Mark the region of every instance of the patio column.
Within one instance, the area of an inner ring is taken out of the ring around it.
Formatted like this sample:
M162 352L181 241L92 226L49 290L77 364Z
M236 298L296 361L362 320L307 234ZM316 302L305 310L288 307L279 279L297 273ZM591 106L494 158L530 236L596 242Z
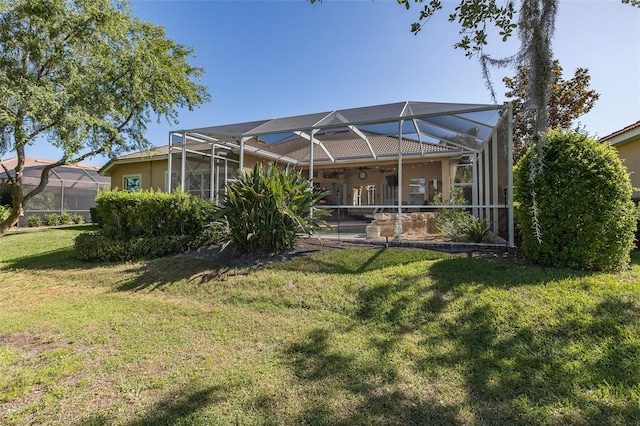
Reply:
M511 103L507 103L508 111L507 136L507 198L506 202L508 206L508 224L509 244L510 248L514 246L514 218L513 195L513 160L512 156L513 150L513 107Z
M314 183L314 179L313 175L314 171L314 135L316 130L310 128L310 158L309 169L308 174L309 172L308 181L313 189ZM314 210L315 209L311 208L310 214L313 219L314 216Z
M215 175L215 144L212 143L211 146L210 170L210 183L209 181L210 189L210 201L214 202L215 182L216 182Z
M472 205L476 206L479 205L479 194L481 189L480 172L479 161L480 163L480 156L477 152L473 154L472 165L472 174L473 178L472 191ZM477 219L479 216L478 207L472 207L472 213Z
M314 170L314 135L318 131L314 129L310 129L310 139L309 137L310 143L310 153L309 174L308 179L312 187L313 187L314 179L314 174L313 176Z
M497 206L499 202L498 167L498 133L496 129L494 129L493 132L491 149L492 167L492 197L491 204ZM498 233L499 229L499 212L497 207L493 207L492 217L493 221L492 228L494 232Z
M241 137L239 141L240 145L239 162L239 171L242 172L244 171L244 146L245 138ZM226 179L226 173L225 175L225 181Z
M172 132L169 133L168 150L168 163L167 168L168 166L167 174L166 191L169 193L173 192L172 191L172 180L171 176L172 166Z
M398 201L398 211L397 230L398 242L402 241L402 194L403 186L402 184L403 180L402 169L402 131L403 119L398 122L399 125L398 130L398 184L397 189Z
M185 192L186 182L186 157L187 153L186 146L186 132L183 132L182 137L182 147L181 170L181 188L183 192Z

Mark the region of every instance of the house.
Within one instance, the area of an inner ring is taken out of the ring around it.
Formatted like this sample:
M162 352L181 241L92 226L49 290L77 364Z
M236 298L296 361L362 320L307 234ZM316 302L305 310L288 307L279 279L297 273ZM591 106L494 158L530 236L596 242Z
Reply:
M178 189L218 202L227 182L237 175L238 170L250 171L257 162L269 163L296 168L318 188L329 191L324 207L331 210L333 221L369 223L392 220L398 240L405 238L426 220L426 213L434 212L433 202L438 193L447 201L454 187L462 190L474 215L487 221L494 233L513 245L512 175L510 105L478 105L406 101L401 102L242 123L197 128L171 132L168 145L116 158L105 165L99 172L112 178L112 185L125 189L160 188L170 191Z
M149 149L120 156L112 159L97 171L102 176L109 177L112 189L120 189L128 191L143 189L166 190L167 186L167 181L168 145Z
M601 138L599 142L604 142L608 143L617 150L619 157L623 160L625 165L630 173L631 182L634 189L633 197L640 197L640 168L640 120L632 124Z
M25 225L26 217L36 215L42 218L47 214L68 212L77 215L83 215L86 221L90 220L89 209L95 205L95 198L99 189L110 187L110 179L98 174L99 167L91 165L77 164L56 167L50 171L48 184L42 192L38 194L28 202L23 216L18 223L19 227ZM45 166L55 162L50 160L27 157L25 161L23 178L22 182L25 193L36 187L40 182L42 171ZM11 185L4 171L0 175L0 194L9 194L11 190ZM10 158L2 162L10 172L14 170L17 163L17 158Z

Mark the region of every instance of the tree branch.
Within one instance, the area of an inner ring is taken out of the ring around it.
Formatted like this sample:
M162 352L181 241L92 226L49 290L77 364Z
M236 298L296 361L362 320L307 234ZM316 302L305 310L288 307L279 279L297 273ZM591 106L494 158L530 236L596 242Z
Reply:
M13 177L10 172L10 171L6 166L6 165L1 157L0 160L0 165L4 171L7 176L8 180L13 184L15 183L15 174Z

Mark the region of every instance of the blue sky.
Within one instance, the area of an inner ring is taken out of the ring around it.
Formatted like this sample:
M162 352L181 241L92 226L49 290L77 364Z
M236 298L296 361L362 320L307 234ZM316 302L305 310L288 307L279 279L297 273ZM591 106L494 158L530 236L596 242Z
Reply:
M186 1L138 0L130 2L134 15L165 27L168 37L195 49L196 55L191 62L206 71L201 83L208 87L213 100L192 112L180 111L180 123L172 128L165 122L149 125L147 137L153 145L166 145L169 131L409 100L442 102L491 103L490 97L482 79L479 64L451 46L458 40L456 25L448 22L446 11L433 18L416 37L409 31L418 14L417 6L408 11L394 0L329 0L312 5L302 0L222 1L212 0ZM640 9L623 4L618 0L561 0L553 47L554 55L563 66L565 79L571 77L576 67L588 67L592 78L590 86L602 95L593 110L579 120L590 133L603 136L640 119ZM488 50L498 58L513 54L517 47L516 37L506 44L496 39L491 41ZM28 150L28 156L57 159L60 155L42 143ZM512 69L493 72L500 102L505 100L501 80L504 75L513 75ZM97 157L86 162L100 165L106 163L107 158ZM453 9L458 1L443 0L446 9Z

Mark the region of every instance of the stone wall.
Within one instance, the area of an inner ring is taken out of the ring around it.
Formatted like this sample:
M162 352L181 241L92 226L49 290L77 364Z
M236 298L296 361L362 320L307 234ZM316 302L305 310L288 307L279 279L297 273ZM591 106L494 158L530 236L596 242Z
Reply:
M366 238L374 240L389 238L397 238L398 218L398 213L376 213L373 220L366 228ZM402 213L401 231L403 234L410 231L427 234L436 234L436 228L435 222L438 213L434 212L416 212L412 213Z

